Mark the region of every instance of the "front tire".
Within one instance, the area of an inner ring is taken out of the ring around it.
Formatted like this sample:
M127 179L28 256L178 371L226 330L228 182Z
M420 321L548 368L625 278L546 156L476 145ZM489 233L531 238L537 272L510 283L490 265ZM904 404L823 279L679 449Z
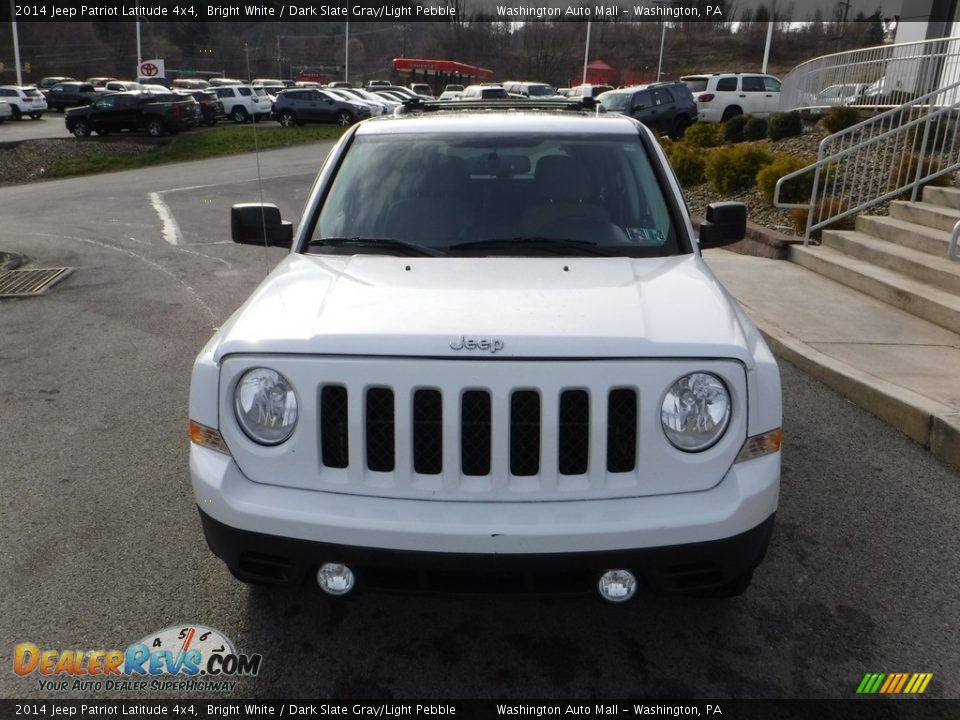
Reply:
M680 116L674 120L669 133L668 134L672 140L680 140L683 136L689 124L689 120L686 117Z
M146 130L149 136L156 138L161 137L164 133L164 127L162 122L158 119L150 119L146 125Z
M249 121L249 115L247 111L241 106L236 106L233 110L231 114L233 121L237 124L241 124L245 123Z
M71 124L70 131L76 138L84 138L89 137L91 130L88 122L84 119L77 119Z
M279 118L279 123L282 127L287 128L292 128L297 124L295 116L289 112L283 112Z
M341 127L347 127L353 123L353 117L349 112L345 111L341 111L336 115L336 120L337 124Z

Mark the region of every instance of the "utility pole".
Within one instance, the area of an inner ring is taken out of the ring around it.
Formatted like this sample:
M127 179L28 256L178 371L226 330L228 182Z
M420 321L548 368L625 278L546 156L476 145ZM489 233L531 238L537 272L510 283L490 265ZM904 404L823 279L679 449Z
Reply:
M771 16L768 25L765 48L763 59L761 72L766 74L768 67L768 63L772 39L773 30L776 19L776 1L773 0L771 11Z
M15 16L14 0L10 0L14 51L15 59L15 65L17 81L17 86L22 86L23 84L19 51L18 30Z
M587 80L587 69L590 43L591 21L588 19L587 28L586 39L584 57L582 79L582 84L586 84Z
M844 34L849 9L851 4L849 0L842 0L838 4L838 6L843 7L843 12L842 17L838 31L835 52L840 52L840 44Z

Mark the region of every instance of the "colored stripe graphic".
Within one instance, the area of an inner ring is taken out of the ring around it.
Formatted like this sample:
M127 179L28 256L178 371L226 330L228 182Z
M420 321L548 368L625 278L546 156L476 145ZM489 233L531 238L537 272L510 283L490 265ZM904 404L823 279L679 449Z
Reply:
M923 694L933 677L933 673L866 673L856 690L857 694Z

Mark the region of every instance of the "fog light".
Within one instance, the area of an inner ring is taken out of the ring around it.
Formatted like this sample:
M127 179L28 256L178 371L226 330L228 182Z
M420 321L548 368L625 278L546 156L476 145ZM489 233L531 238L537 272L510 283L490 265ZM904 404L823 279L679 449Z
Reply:
M635 594L638 584L636 576L628 570L617 569L605 572L601 577L598 583L598 589L602 597L606 600L617 603L627 601Z
M355 584L355 577L353 572L348 566L337 563L325 563L319 570L317 574L317 580L318 584L323 591L331 595L338 596L344 595L350 592L353 588Z

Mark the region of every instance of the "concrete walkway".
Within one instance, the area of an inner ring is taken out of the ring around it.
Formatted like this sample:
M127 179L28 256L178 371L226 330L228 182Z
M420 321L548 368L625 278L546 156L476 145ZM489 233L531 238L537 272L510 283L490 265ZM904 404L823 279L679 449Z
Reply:
M791 262L741 255L721 249L703 253L712 270L762 331L775 354L807 372L924 445L947 462L960 469L960 335L831 280Z

